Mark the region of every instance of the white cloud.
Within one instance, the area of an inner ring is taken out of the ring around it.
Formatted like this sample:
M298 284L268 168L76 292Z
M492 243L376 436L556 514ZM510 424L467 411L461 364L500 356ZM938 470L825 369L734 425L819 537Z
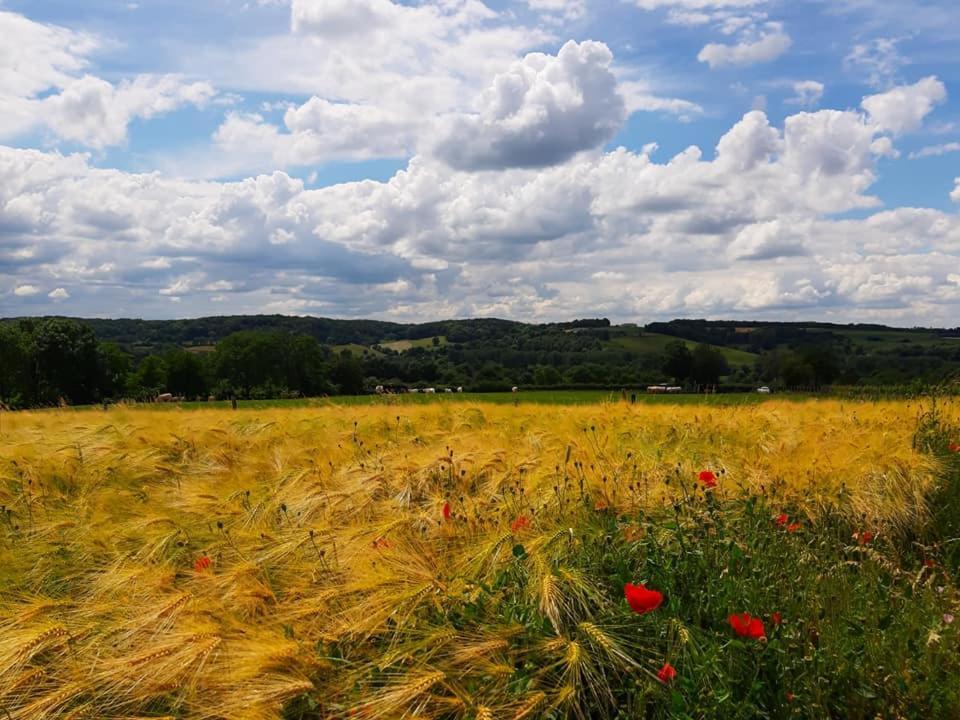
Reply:
M664 8L690 10L716 9L723 8L745 8L765 4L768 0L625 0L644 10L654 10Z
M816 107L819 103L824 93L825 87L822 83L811 80L801 81L793 83L794 97L786 99L785 103L791 105L797 105L808 108Z
M761 112L748 113L718 141L716 157L708 160L695 146L662 162L652 161L653 150L579 153L565 162L538 169L506 168L479 173L452 169L429 155L418 156L386 182L364 181L311 190L281 172L233 183L191 182L93 168L84 156L0 148L0 224L7 238L0 259L18 285L71 288L71 306L91 314L168 315L170 302L180 298L192 314L217 313L228 293L232 312L301 312L408 319L429 316L501 315L553 319L574 315L586 305L615 318L697 315L801 316L921 320L955 317L959 299L947 274L960 264L960 217L934 210L901 209L880 211L862 220L833 220L834 215L879 204L868 192L875 176L878 128L856 111L823 110L792 115L779 129Z
M60 301L65 300L70 298L70 294L62 287L58 287L52 291L48 294L48 298L49 298L55 301Z
M586 0L526 0L527 5L532 9L536 11L557 14L569 20L575 20L583 17L586 13Z
M0 53L0 102L5 109L0 119L0 137L15 138L38 127L46 127L59 138L96 148L119 144L126 140L127 127L134 118L148 119L174 110L186 104L203 105L215 94L209 84L200 82L190 83L175 75L140 75L116 85L88 73L90 57L101 45L95 36L35 22L15 13L0 12L0 35L6 39Z
M955 202L960 203L960 177L955 179L955 188L951 194L951 199Z
M698 60L707 64L713 69L726 66L743 66L772 61L782 55L792 44L792 40L784 30L782 24L777 22L768 22L757 32L743 37L736 44L730 45L718 43L708 43L698 54Z
M40 288L33 285L26 284L24 285L20 285L15 288L13 292L16 297L30 297L38 294L41 292Z
M386 0L295 0L291 7L292 34L267 37L248 47L212 50L197 60L207 67L215 83L241 89L307 95L308 102L288 107L281 125L267 117L241 112L231 113L215 134L215 152L205 153L203 175L218 175L377 157L408 157L416 149L418 138L434 138L432 127L439 116L466 112L493 77L509 68L523 52L554 40L551 32L539 27L524 27L509 10L497 13L477 0L425 0L414 5ZM262 112L274 111L272 104Z
M944 84L934 76L929 76L912 85L896 87L886 92L864 98L861 104L872 122L884 130L897 134L901 134L919 129L924 118L932 112L935 107L947 100L947 93Z
M412 152L421 123L377 107L334 103L315 97L300 106L286 111L282 130L257 114L229 113L213 137L218 148L232 157L245 156L254 164L262 158L261 164L270 167L287 167L317 164L346 159L350 160L383 157L406 157Z
M956 152L960 152L960 142L952 142L933 146L927 146L909 154L910 159L915 159L931 157L937 157Z
M874 87L886 87L894 84L901 67L907 63L906 59L901 55L897 46L902 40L898 38L879 38L868 42L855 45L844 61L845 66L852 72L865 75L865 82Z
M667 16L666 21L670 24L688 27L696 27L708 24L715 18L712 13L697 11L680 10L674 9L669 12Z
M131 81L125 81L116 86L99 78L87 75L67 84L59 94L47 98L38 105L44 123L61 138L74 141L93 148L101 148L126 142L128 125L134 118L147 119L167 113L187 104L202 107L215 95L213 88L205 82L186 83L178 76L139 76Z
M479 113L448 118L433 152L453 167L468 169L485 169L509 167L541 167L563 162L578 152L595 148L610 138L621 126L626 116L624 100L617 91L616 79L610 70L612 55L605 44L587 41L582 43L570 41L563 46L555 57L539 53L530 54L496 77L480 99Z

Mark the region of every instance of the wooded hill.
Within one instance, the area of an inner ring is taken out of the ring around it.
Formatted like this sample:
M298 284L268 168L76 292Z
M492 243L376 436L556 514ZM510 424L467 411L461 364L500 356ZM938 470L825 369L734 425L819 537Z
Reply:
M369 392L375 387L460 386L479 391L522 385L529 387L636 387L664 381L694 387L706 384L745 389L760 383L782 388L815 389L830 385L896 385L939 382L960 373L960 329L893 328L880 325L684 320L637 325L614 325L604 318L533 324L496 319L452 320L418 324L273 315L216 317L182 320L19 318L0 321L0 401L19 406L128 397L146 398L164 391L191 397L266 397Z

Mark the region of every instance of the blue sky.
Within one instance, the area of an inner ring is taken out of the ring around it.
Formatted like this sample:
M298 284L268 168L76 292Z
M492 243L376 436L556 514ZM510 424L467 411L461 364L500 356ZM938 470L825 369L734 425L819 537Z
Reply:
M960 12L950 0L397 0L86 0L0 0L0 30L12 41L0 57L0 238L0 315L49 313L167 317L266 312L412 320L485 315L548 320L596 314L637 322L668 317L773 317L956 325L960 295Z

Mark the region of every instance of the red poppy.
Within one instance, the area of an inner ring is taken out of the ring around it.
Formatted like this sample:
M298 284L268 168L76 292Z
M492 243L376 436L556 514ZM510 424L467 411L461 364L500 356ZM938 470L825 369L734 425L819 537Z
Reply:
M647 589L644 584L634 585L631 582L624 585L624 594L630 608L635 612L639 614L644 614L657 609L663 602L663 594L659 591Z
M372 547L375 549L389 549L391 546L390 542L385 538L379 537L372 542Z
M704 470L699 473L699 481L703 484L705 488L711 489L717 487L717 477L712 471Z
M868 544L872 542L874 538L874 534L870 531L864 531L855 535L859 545L864 545Z
M762 621L758 618L752 617L749 613L733 614L728 617L728 621L736 634L742 637L758 640L765 638L765 629Z
M778 626L782 625L782 614L779 612L774 612L771 617L771 621L773 625Z
M789 533L795 533L803 526L799 523L792 523L787 526L786 531Z
M789 522L789 518L786 513L782 513L775 518L775 522L780 526L785 526Z
M443 507L442 514L443 512L443 518L448 521L451 519L452 514L450 504L449 502L446 502Z
M785 695L786 700L788 703L792 703L795 699L795 695L791 692L787 692Z
M662 684L666 685L676 677L677 673L675 669L671 664L667 662L662 667L657 674L657 678Z
M960 453L960 443L955 442L951 442L948 446L949 452L954 453Z
M199 573L204 571L210 568L212 563L211 559L206 556L202 556L197 558L194 564L194 568L195 572Z
M511 529L513 533L517 533L523 530L530 528L530 522L526 516L518 516L511 524Z

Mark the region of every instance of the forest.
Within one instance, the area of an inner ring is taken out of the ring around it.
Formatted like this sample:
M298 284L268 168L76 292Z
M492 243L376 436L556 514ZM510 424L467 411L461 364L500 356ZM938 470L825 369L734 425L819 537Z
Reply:
M882 326L683 320L645 325L614 325L607 319L585 319L562 323L532 324L493 319L454 320L419 324L281 316L237 316L165 321L76 319L62 317L18 318L0 321L0 401L10 408L99 403L127 399L145 401L166 393L190 399L259 399L372 393L377 386L394 389L463 387L476 392L505 390L517 385L527 388L635 388L668 381L694 392L705 387L722 391L749 390L762 383L777 389L816 391L835 386L885 386L938 383L955 377L960 370L960 329L896 329Z

